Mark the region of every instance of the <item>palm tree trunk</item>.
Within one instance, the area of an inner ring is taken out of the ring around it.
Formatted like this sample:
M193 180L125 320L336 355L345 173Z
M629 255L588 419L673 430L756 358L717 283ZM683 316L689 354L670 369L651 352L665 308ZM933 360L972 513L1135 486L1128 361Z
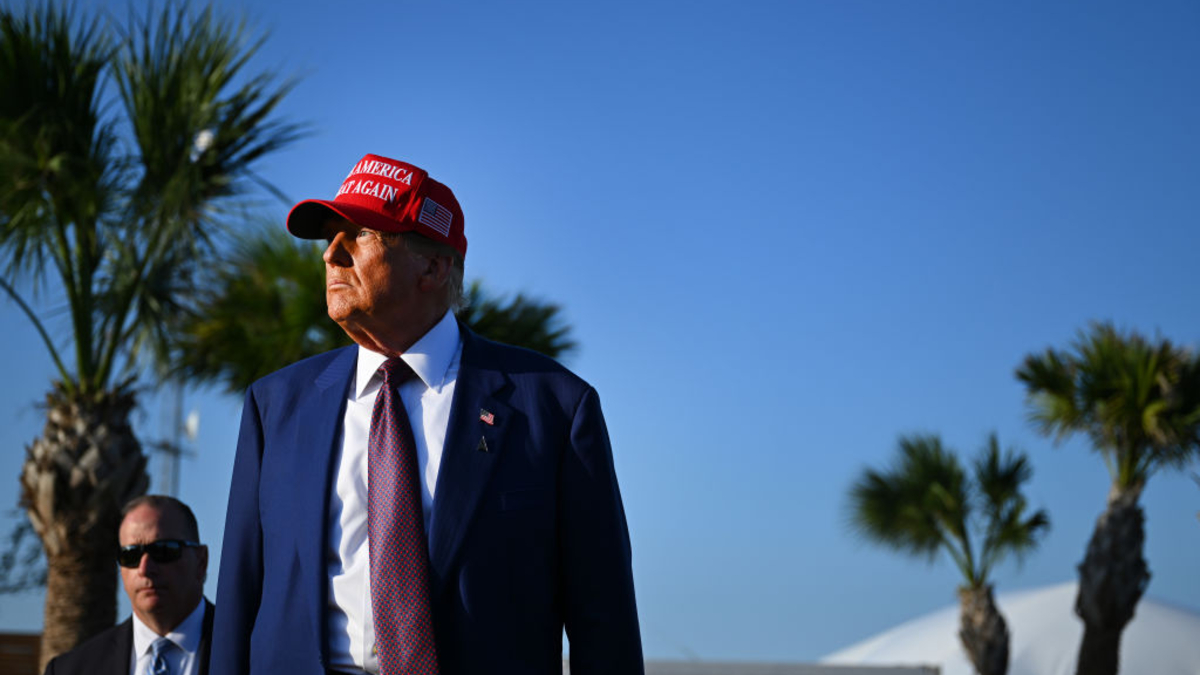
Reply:
M44 669L49 658L66 651L95 634L115 624L116 610L117 575L108 560L112 559L115 546L109 545L103 549L88 551L79 546L48 558L47 581L40 669ZM113 528L112 535L115 539L117 529Z
M147 488L146 459L128 421L136 396L125 386L91 397L68 395L59 384L47 396L47 421L42 436L29 445L21 476L21 503L42 542L49 565L40 669L52 658L115 623L116 576L114 561L121 506Z
M1075 610L1084 622L1084 633L1079 652L1076 675L1116 675L1119 667L1119 649L1121 634L1131 619L1150 579L1147 563L1143 557L1145 515L1138 502L1142 485L1131 488L1112 487L1105 512L1099 517L1083 561L1079 566L1080 580Z
M961 613L959 637L978 675L1006 675L1009 657L1009 633L1004 619L995 604L991 584L959 588L960 608Z

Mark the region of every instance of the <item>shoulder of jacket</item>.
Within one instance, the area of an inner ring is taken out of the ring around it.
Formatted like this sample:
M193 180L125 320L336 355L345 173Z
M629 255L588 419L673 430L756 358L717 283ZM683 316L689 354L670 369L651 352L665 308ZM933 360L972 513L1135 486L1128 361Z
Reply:
M357 350L357 345L349 345L300 360L263 377L253 383L250 388L257 390L283 383L290 383L300 379L313 379L323 372L335 361L341 357L352 358L352 354L347 355L348 351Z

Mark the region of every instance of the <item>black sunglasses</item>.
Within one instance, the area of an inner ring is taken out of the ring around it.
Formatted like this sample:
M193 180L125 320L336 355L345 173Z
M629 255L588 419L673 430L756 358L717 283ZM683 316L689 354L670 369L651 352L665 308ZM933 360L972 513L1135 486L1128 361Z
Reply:
M140 544L124 546L119 549L116 559L121 567L134 568L138 567L144 554L149 555L150 559L157 563L167 563L176 561L180 558L185 548L202 546L200 544L192 541L173 539L164 539L145 544Z

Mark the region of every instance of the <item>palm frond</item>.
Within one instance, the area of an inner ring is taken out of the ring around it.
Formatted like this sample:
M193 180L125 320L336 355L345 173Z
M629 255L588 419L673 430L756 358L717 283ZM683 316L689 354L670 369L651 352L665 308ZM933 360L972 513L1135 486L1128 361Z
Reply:
M1027 458L1013 450L1002 454L994 433L973 464L974 477L967 476L952 450L945 448L937 435L915 435L900 438L894 463L887 471L866 470L850 489L851 525L862 537L906 554L923 556L932 561L940 550L945 550L963 575L966 587L987 585L993 565L1011 553L1019 558L1034 548L1050 522L1044 510L1028 516L1021 486L1032 474ZM982 544L977 553L973 542L981 535L978 521L982 521Z
M0 184L0 250L8 276L30 278L35 295L52 268L69 304L76 360L74 375L60 366L62 380L68 391L89 380L96 364L92 341L93 281L106 244L99 228L111 212L115 200L116 180L113 169L115 138L113 123L102 118L99 102L105 70L114 47L100 21L79 22L69 10L60 11L51 3L28 6L22 16L8 11L0 12L0 173L6 177ZM47 342L48 349L55 354L55 346Z
M133 18L134 32L118 60L116 79L140 157L140 177L132 201L148 224L155 228L178 224L171 235L203 236L212 232L211 209L226 200L242 196L256 161L298 139L302 132L298 125L273 120L272 114L294 85L293 81L278 83L275 75L268 72L246 77L242 73L266 37L248 43L245 24L223 20L209 7L193 15L183 3L156 16ZM209 227L194 227L200 221Z
M324 291L324 266L318 244L295 239L280 227L264 226L236 250L205 284L197 303L181 320L175 375L198 383L222 383L229 393L240 393L255 380L293 362L351 343L342 330L327 316Z
M965 474L955 456L943 447L939 437L932 435L913 435L899 438L898 456L891 468L883 472L867 469L850 490L851 525L864 537L906 554L927 557L931 562L939 550L945 549L967 577L971 576L971 555L966 529L971 510Z
M1070 434L1082 413L1077 407L1076 384L1073 364L1067 362L1059 352L1047 350L1040 356L1029 355L1016 373L1017 378L1025 384L1031 393L1030 419L1047 435L1053 435L1060 441Z
M1043 509L1027 516L1027 502L1021 491L1022 487L1032 476L1033 470L1026 455L1010 449L1002 454L997 436L993 433L974 463L974 481L981 498L981 509L985 524L984 539L980 552L980 577L986 579L994 565L1009 554L1014 555L1019 563L1023 561L1024 556L1036 547L1040 538L1048 531L1050 523L1048 515Z
M534 350L554 358L561 358L576 349L577 345L569 336L571 327L561 319L561 307L556 304L539 301L518 293L512 300L488 295L480 281L476 280L467 289L465 306L458 314L459 318L474 331L490 339Z
M1078 432L1088 434L1095 449L1105 456L1116 484L1125 487L1140 485L1160 466L1181 467L1198 454L1197 427L1200 423L1200 385L1196 381L1200 367L1192 354L1167 340L1151 341L1134 332L1122 332L1110 323L1095 323L1080 333L1070 350L1049 350L1041 357L1029 356L1016 375L1026 386L1031 415L1042 432L1062 438Z
M131 170L133 176L118 245L121 255L111 257L106 274L113 283L106 288L105 364L110 364L120 348L133 361L144 355L164 373L169 367L167 360L188 296L196 290L197 267L211 261L225 240L228 223L243 219L242 202L249 186L262 181L252 171L257 160L299 138L299 126L274 120L273 114L293 84L279 83L271 72L248 76L243 72L263 41L247 43L245 26L219 18L210 7L194 14L183 2L155 14L133 15L113 72L137 151Z

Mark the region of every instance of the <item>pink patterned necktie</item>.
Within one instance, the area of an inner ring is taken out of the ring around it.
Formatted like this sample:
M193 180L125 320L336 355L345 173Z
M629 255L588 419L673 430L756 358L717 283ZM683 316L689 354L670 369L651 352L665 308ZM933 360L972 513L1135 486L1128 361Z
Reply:
M374 404L368 443L368 529L372 604L380 675L438 675L438 666L431 615L428 550L423 517L415 444L409 419L396 388L415 374L401 358L390 358L379 368L384 380Z

